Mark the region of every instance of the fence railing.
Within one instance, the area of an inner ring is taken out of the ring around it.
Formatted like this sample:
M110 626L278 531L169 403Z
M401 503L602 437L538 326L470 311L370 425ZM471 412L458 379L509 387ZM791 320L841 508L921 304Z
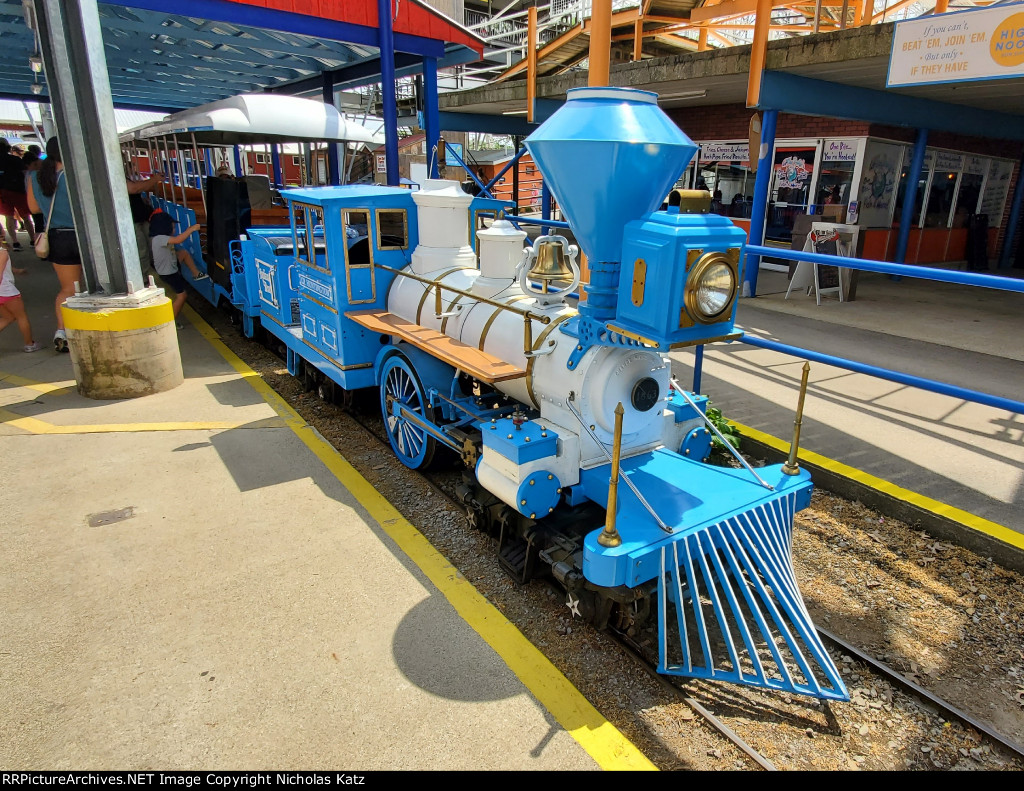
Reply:
M907 277L1020 293L1024 293L1024 280L931 267L901 264L752 245L747 245L747 266L756 265L760 255L822 265ZM744 333L741 342L757 347L785 353L802 359L815 361L928 391L1024 415L1024 402L998 396L945 383L791 345L780 343ZM703 357L703 344L695 348L693 392L700 392Z

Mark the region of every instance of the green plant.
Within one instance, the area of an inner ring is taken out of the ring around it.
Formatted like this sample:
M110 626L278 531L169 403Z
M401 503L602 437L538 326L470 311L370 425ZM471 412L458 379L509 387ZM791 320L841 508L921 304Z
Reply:
M722 412L708 401L706 411L707 417L723 436L737 451L740 447L740 431L723 416ZM720 463L724 461L730 461L734 458L732 454L724 444L717 436L713 436L710 457L711 463Z

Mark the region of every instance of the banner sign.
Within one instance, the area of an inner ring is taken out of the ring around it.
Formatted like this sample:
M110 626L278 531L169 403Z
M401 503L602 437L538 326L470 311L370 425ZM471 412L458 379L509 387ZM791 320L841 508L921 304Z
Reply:
M857 154L857 145L856 141L837 140L826 140L824 145L823 154L823 161L829 162L844 161L852 162L856 160Z
M900 21L895 26L886 87L915 86L977 80L1015 78L1024 76L1024 11L1020 4Z
M970 175L978 175L985 176L988 165L988 160L975 156L968 156L966 162L964 173Z
M934 166L937 171L953 171L958 172L962 169L964 161L964 155L942 150L935 150L934 155Z
M742 162L747 161L749 142L729 143L710 142L701 144L700 157L700 162Z

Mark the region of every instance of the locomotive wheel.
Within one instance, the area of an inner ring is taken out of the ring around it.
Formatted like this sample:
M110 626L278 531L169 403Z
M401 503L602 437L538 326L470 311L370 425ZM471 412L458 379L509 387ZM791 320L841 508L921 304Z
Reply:
M398 402L408 411L420 416L426 421L433 422L424 395L423 387L410 363L402 356L396 355L389 358L382 367L380 393L381 408L391 446L398 459L409 468L416 469L427 467L432 462L437 449L437 441L421 426L391 413L391 402Z

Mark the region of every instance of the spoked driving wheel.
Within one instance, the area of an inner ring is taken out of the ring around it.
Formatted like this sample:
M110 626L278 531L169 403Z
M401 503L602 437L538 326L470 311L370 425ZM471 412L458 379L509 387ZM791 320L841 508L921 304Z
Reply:
M433 422L426 401L422 385L409 362L402 356L396 355L389 358L383 365L380 380L381 407L389 440L393 451L403 464L413 469L425 468L433 460L438 443L417 420L403 417L397 408L400 407L423 422Z

